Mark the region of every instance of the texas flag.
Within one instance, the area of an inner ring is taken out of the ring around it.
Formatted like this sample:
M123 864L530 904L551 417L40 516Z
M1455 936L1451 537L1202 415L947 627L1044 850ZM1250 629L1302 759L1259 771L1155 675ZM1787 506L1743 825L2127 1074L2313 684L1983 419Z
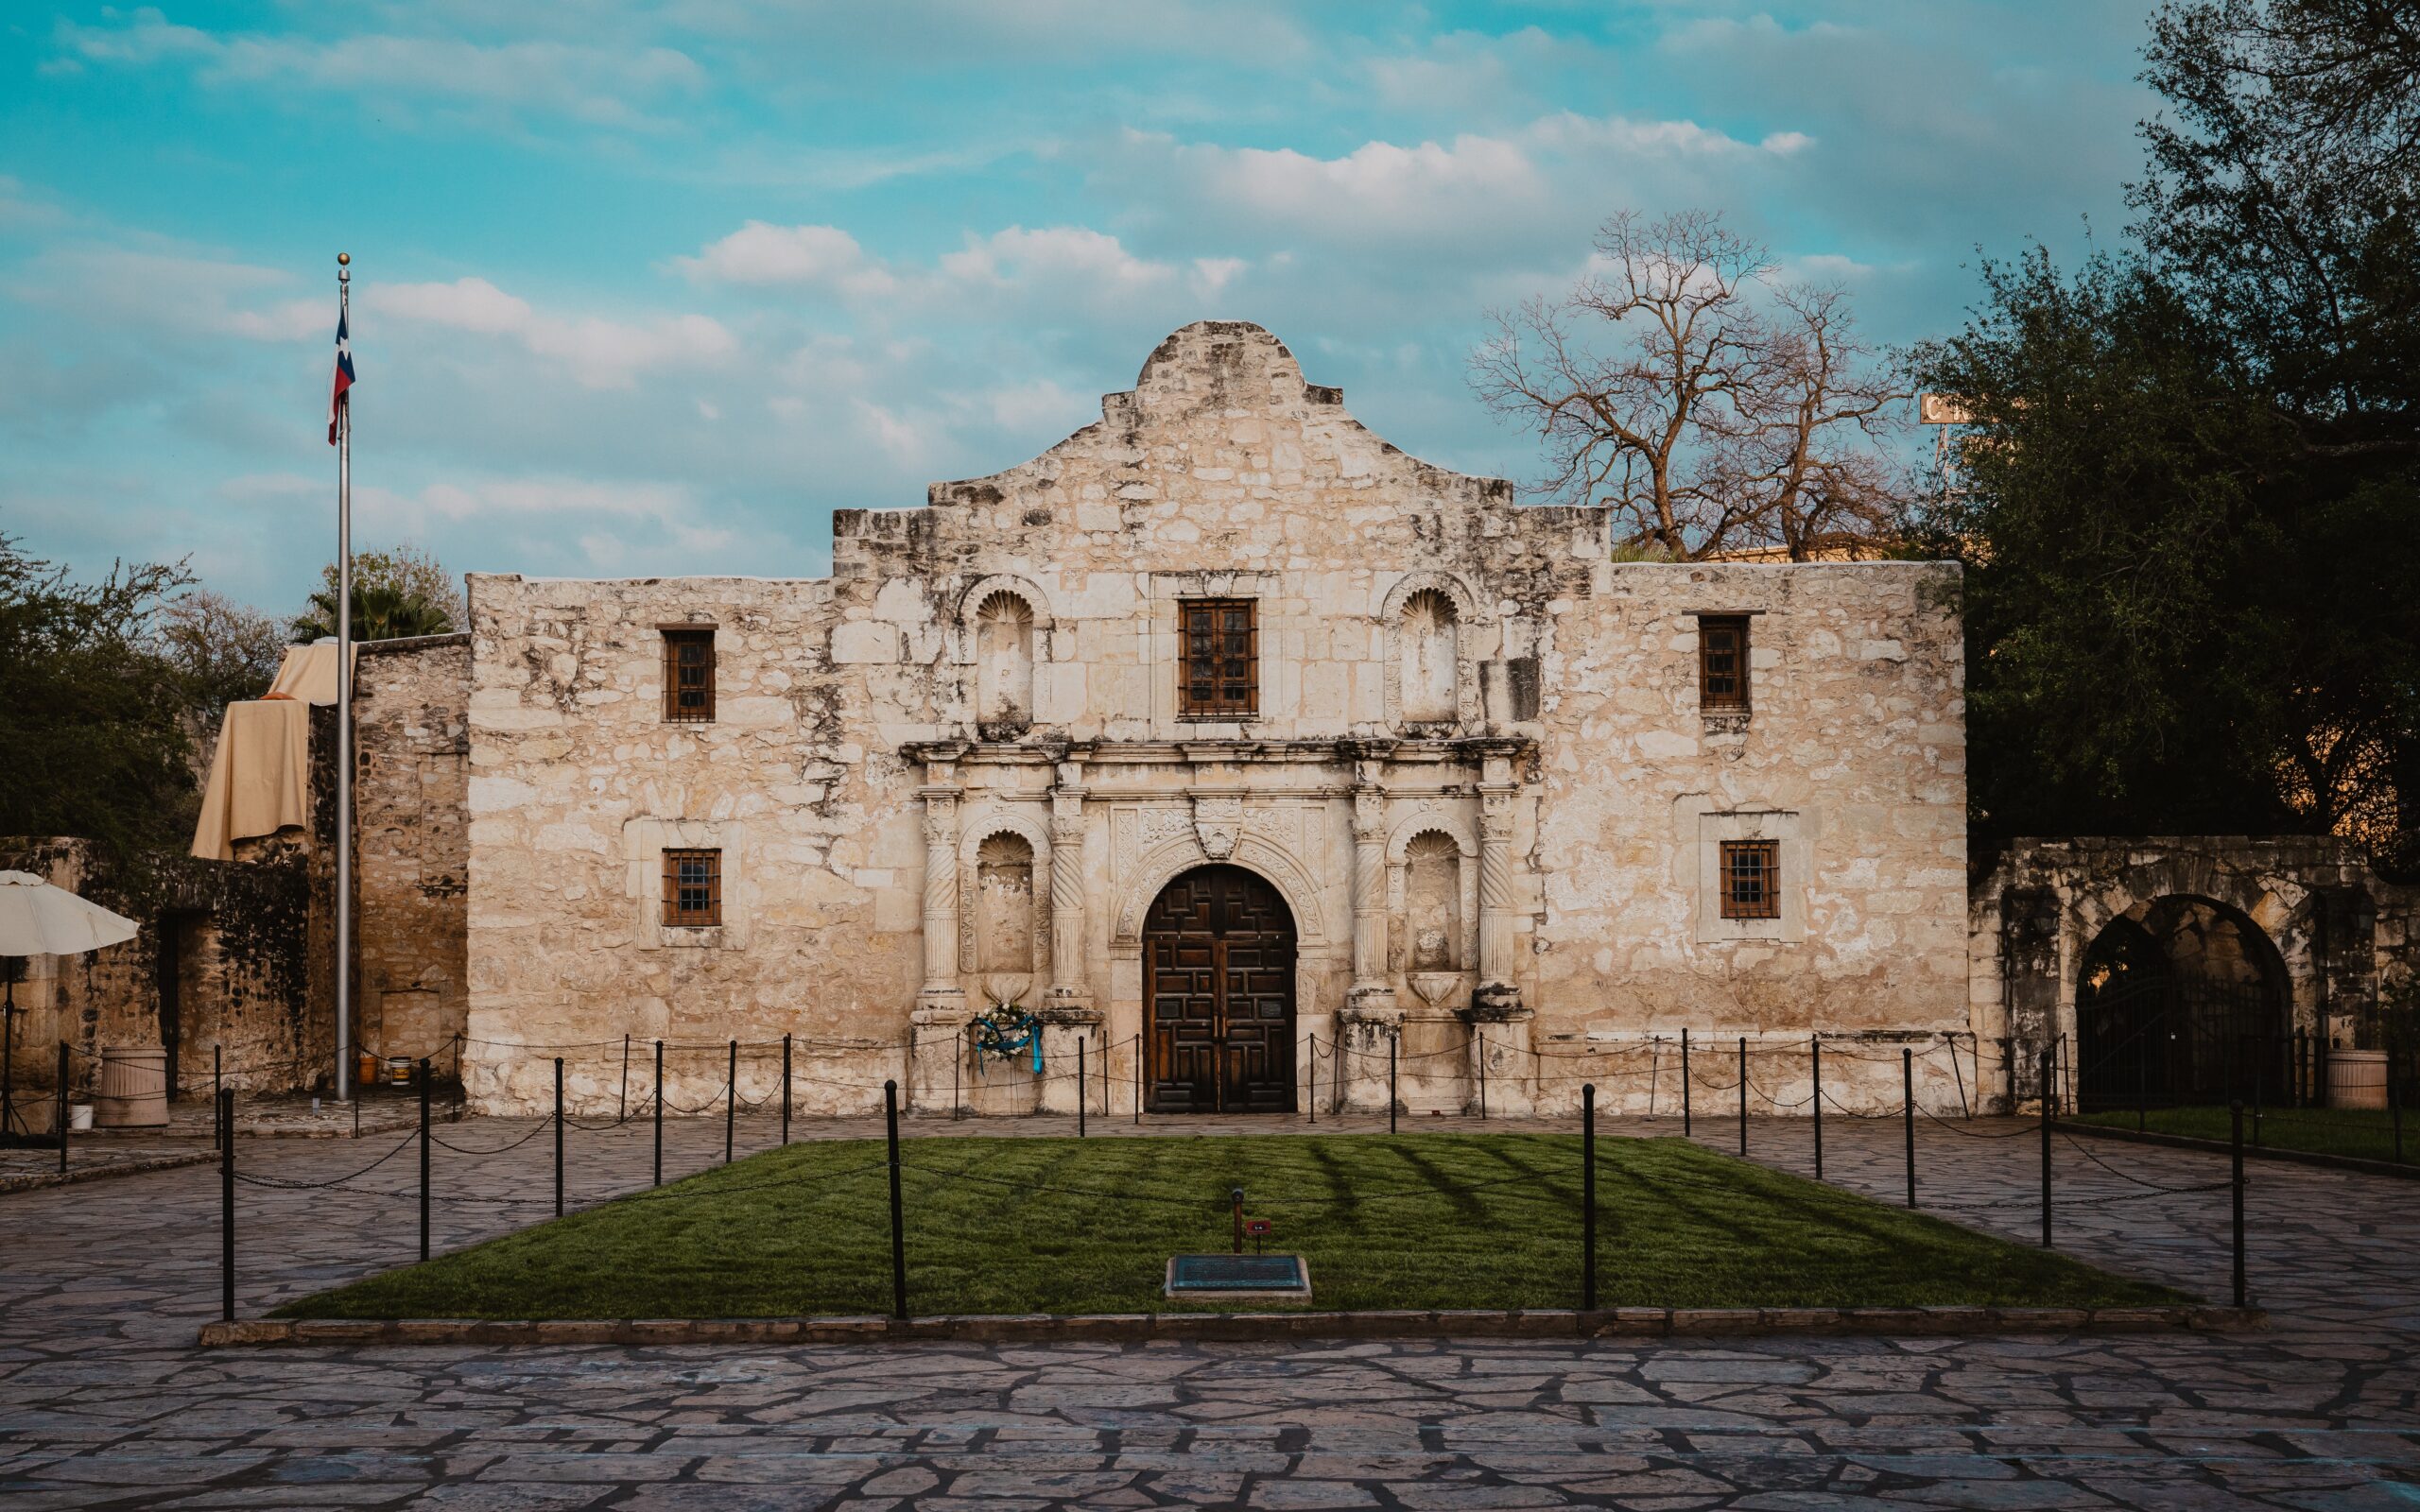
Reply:
M329 415L328 440L332 446L337 442L340 419L348 404L348 390L354 381L354 371L349 345L348 317L340 312L339 324L336 338L336 361Z

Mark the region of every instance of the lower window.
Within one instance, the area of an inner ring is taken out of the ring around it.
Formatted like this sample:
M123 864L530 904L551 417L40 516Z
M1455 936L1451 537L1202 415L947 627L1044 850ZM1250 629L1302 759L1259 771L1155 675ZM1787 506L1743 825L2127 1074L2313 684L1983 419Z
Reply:
M662 924L668 927L717 927L720 925L720 850L668 850L664 852Z
M1727 919L1763 919L1779 918L1778 840L1768 839L1720 841L1720 893L1721 917Z

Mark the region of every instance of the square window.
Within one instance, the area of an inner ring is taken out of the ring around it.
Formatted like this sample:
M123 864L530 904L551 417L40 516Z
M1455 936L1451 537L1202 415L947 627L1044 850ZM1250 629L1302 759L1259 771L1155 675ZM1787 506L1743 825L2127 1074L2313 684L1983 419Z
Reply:
M720 850L666 850L663 854L663 925L669 927L717 927L722 923L720 913Z
M662 627L664 644L664 719L677 722L712 722L715 717L715 629L711 627Z
M1750 620L1748 615L1700 616L1700 697L1702 713L1741 713L1750 709L1749 659Z
M1777 919L1781 910L1777 839L1722 841L1720 846L1720 892L1722 919Z
M1254 601L1247 599L1184 600L1179 604L1182 646L1180 716L1192 719L1244 719L1255 716L1257 696L1257 644Z

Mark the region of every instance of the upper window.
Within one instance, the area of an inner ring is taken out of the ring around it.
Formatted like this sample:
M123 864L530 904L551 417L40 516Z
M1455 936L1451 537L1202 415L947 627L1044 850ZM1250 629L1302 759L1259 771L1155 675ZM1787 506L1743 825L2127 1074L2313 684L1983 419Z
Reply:
M663 627L664 653L664 718L669 721L710 722L715 719L715 631L712 627Z
M1746 712L1750 706L1749 659L1750 620L1747 616L1701 616L1700 627L1700 702L1702 712Z
M663 854L663 925L669 927L718 927L720 923L720 850L666 850Z
M1180 715L1196 719L1245 719L1256 715L1258 662L1254 600L1244 599L1183 600L1180 604L1183 654Z
M1720 914L1723 919L1778 919L1781 911L1778 868L1778 840L1769 839L1721 841L1720 847Z

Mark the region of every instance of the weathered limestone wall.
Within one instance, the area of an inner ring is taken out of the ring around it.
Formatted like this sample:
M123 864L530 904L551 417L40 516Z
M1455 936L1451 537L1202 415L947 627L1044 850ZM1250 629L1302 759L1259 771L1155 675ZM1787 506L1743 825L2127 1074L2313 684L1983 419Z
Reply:
M27 870L138 921L142 932L132 940L81 955L26 957L16 991L14 1074L18 1086L56 1087L57 1044L71 1045L71 1092L80 1099L95 1086L99 1054L107 1046L174 1044L180 1095L207 1095L216 1048L233 1086L278 1091L307 1083L314 1053L302 949L309 901L296 835L239 841L234 863L150 855L112 864L89 842L74 838L0 840L0 868Z
M1966 1004L1963 655L1954 565L1920 563L1611 565L1589 598L1564 606L1547 657L1540 831L1530 863L1541 1052L1609 1050L1682 1030L1736 1057L1737 1039L1750 1040L1753 1108L1808 1097L1807 1036L1854 1037L1826 1067L1825 1095L1897 1104L1899 1045L1918 1051L1919 1094L1934 1107L1959 1105L1949 1045L1973 1030ZM1723 921L1711 888L1720 840L1778 837L1785 883L1779 919ZM1698 615L1751 614L1751 713L1703 714L1698 706ZM1625 1056L1616 1107L1645 1107L1647 1057ZM1711 1078L1737 1082L1725 1059Z
M2286 979L2291 1025L2342 1048L2353 1046L2384 985L2412 969L2411 921L2420 890L2379 879L2351 843L2317 836L2169 836L2018 840L1975 884L1971 896L1969 957L1984 1061L1994 1092L2017 1104L2039 1100L2038 1057L2046 1047L2076 1043L2079 987L2087 951L2118 919L2143 920L2162 899L2203 900L2243 919L2275 947Z
M468 703L472 675L469 634L365 644L356 660L354 712L355 730L356 1045L380 1056L432 1057L439 1070L451 1074L455 1037L467 1022Z
M769 1096L779 1037L799 1037L803 1107L868 1108L895 1075L922 1107L1072 1110L1074 1045L1088 1043L1094 1107L1130 1108L1144 982L1142 916L1170 878L1211 860L1247 867L1275 885L1296 927L1297 1087L1307 1100L1316 1036L1323 1103L1340 1061L1367 1074L1342 1100L1382 1107L1387 1045L1403 1050L1403 1099L1414 1110L1472 1103L1483 1055L1493 1108L1577 1103L1572 1061L1686 1027L1803 1039L1815 1026L1930 1040L1963 1027L1962 754L1954 571L1932 566L1613 567L1604 510L1516 507L1509 485L1433 469L1371 435L1258 327L1210 322L1171 335L1097 423L1008 472L933 487L925 508L836 513L833 578L566 582L475 576L468 761L471 1096L488 1107L534 1107L564 1053L575 1102L591 1111L621 1098L621 1038L673 1040L668 1102L693 1108L719 1093L727 1039L750 1040L740 1095ZM1259 706L1248 720L1180 716L1180 603L1205 596L1255 602ZM1789 903L1770 931L1708 922L1707 848L1736 831L1781 834ZM1696 711L1696 614L1757 613L1754 712L1708 721ZM994 1063L977 1079L957 1051L966 1020L993 1001L1020 1002L1046 1019L1046 1078ZM663 718L663 627L714 627L717 713L709 725ZM719 849L726 917L717 930L665 927L658 901L664 850ZM1644 1105L1650 1083L1607 1081L1608 1106ZM1845 1101L1865 1095L1847 1070L1825 1090Z

